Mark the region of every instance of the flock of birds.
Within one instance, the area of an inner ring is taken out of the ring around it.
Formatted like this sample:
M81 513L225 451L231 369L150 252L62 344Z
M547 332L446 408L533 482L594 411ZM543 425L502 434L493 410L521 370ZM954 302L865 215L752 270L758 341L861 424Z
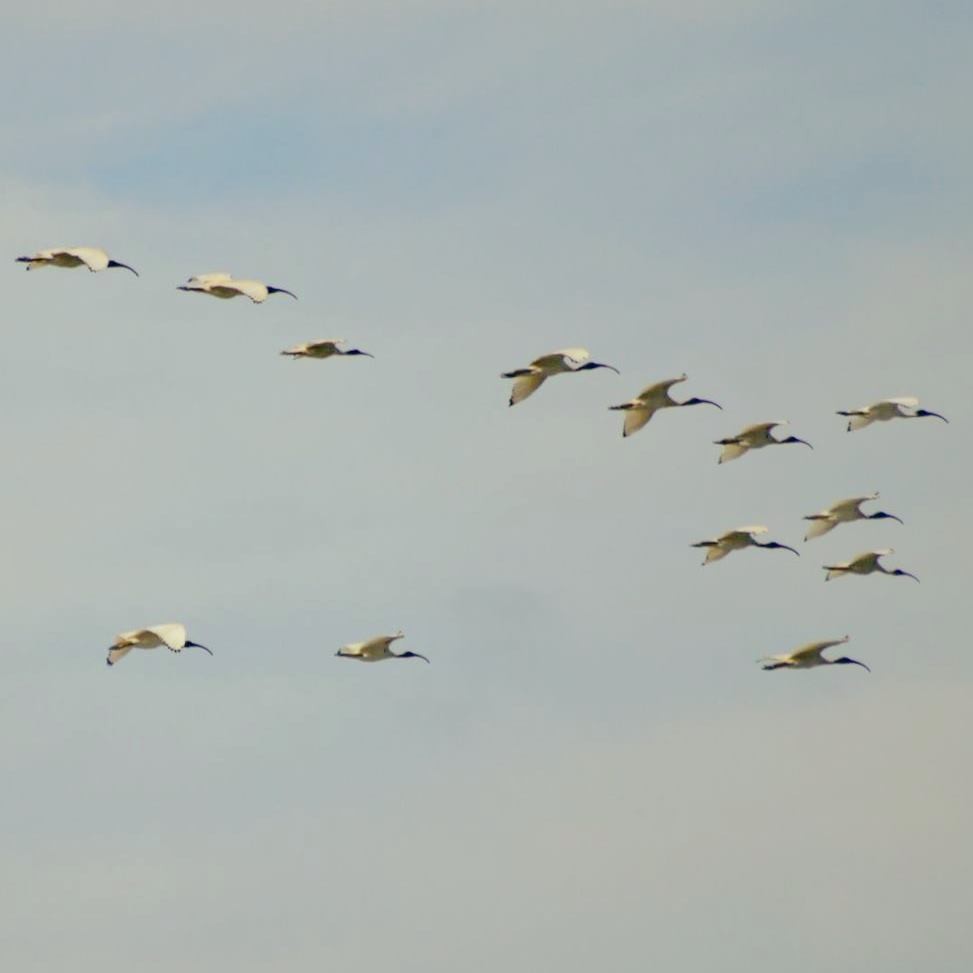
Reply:
M586 348L572 347L542 355L523 367L502 373L501 378L514 380L508 405L514 406L535 393L548 378L604 368L619 373L614 366L592 360ZM624 412L623 438L638 432L662 409L706 404L722 410L717 402L695 396L679 402L671 397L671 388L689 378L684 374L649 385L631 399L609 409ZM120 633L108 650L107 663L111 667L132 650L165 647L176 653L193 646L213 655L210 648L188 639L184 624L166 623ZM195 275L177 289L224 299L245 296L258 305L275 293L297 298L291 291L252 279L239 279L224 271ZM75 268L85 266L92 272L121 268L139 276L133 267L113 259L99 247L51 248L17 258L29 270L46 267ZM896 396L857 409L839 410L837 414L848 418L847 431L857 431L875 422L932 417L948 422L943 415L919 407L918 398ZM801 444L813 449L810 443L793 435L776 439L772 430L787 424L785 419L751 424L735 435L714 442L722 448L717 462L723 464L770 445ZM820 537L842 524L859 520L902 519L885 511L864 512L861 505L879 498L877 493L842 500L803 519L811 522L804 541ZM785 550L798 555L798 550L780 542L758 540L769 528L750 524L690 546L706 549L704 566L748 547ZM760 659L763 670L815 668L826 665L854 664L871 671L865 663L843 656L828 659L823 652L848 641L848 637L812 642L790 652ZM341 646L335 655L364 662L415 658L430 662L426 656L411 651L393 652L392 643L404 637L402 631ZM888 569L880 561L894 551L888 548L863 552L850 560L825 566L825 579L877 573L920 580L902 568ZM325 359L337 355L374 357L368 352L344 346L344 339L319 339L280 352L284 357Z

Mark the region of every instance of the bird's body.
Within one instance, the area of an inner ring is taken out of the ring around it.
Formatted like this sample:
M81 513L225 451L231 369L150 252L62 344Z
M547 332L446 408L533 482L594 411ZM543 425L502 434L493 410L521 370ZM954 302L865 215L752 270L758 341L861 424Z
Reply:
M902 396L879 401L870 405L850 410L839 410L836 414L848 417L847 432L859 430L875 422L885 422L896 418L907 419L926 417L936 417L948 423L947 419L939 413L919 408L919 400L912 396Z
M729 531L716 538L695 543L689 546L696 547L702 547L707 549L703 564L704 565L723 558L733 552L750 546L771 549L785 549L799 555L798 551L787 545L772 541L764 543L757 540L757 536L768 532L768 527L761 525L749 525Z
M816 514L808 515L803 518L812 522L805 537L805 541L824 535L840 524L866 519L892 519L902 523L901 519L895 515L882 511L869 514L861 511L861 505L866 502L877 499L879 495L877 492L869 495L845 499Z
M866 575L874 573L879 573L888 575L909 577L918 582L920 580L916 576L902 569L887 569L880 562L881 557L894 553L894 549L881 549L862 553L848 561L832 565L824 565L826 572L825 580L852 575Z
M32 255L15 258L19 262L26 263L28 271L45 267L73 268L85 266L92 272L98 272L107 269L121 268L130 270L133 274L138 275L134 268L114 260L102 248L88 247L75 247L71 248L54 248L39 251Z
M344 339L338 338L334 339L321 339L296 346L290 349L281 351L281 355L290 357L294 360L305 358L325 359L336 355L341 356L360 356L375 357L369 353L358 349L343 349Z
M849 642L849 635L842 638L809 643L789 653L770 656L760 660L763 670L788 669L806 669L829 665L842 664L856 664L871 672L868 666L861 662L845 657L830 659L823 656L823 652L829 648Z
M211 650L200 644L187 640L185 626L179 623L167 623L125 632L118 635L108 651L107 662L109 666L113 665L126 655L132 648L151 649L164 646L177 653L186 647L199 647L212 655Z
M747 427L734 436L717 441L715 443L724 447L717 463L728 462L741 456L751 450L763 448L772 445L799 443L812 448L810 443L795 436L789 436L783 439L776 439L771 433L775 427L787 424L787 420L777 420L755 424Z
M548 377L565 373L574 373L599 368L607 368L618 373L617 369L610 365L590 361L590 354L586 349L578 347L564 349L538 357L526 367L501 374L502 378L514 379L509 405L512 406L532 395Z
M429 661L425 656L411 651L396 653L391 650L391 643L404 637L401 631L393 635L377 636L363 642L347 644L336 652L337 656L365 662L377 662L389 659L416 658L422 659L428 663Z
M717 403L710 400L694 397L682 402L675 401L669 393L673 385L688 380L685 373L678 377L657 382L645 388L634 398L625 403L609 408L615 411L625 411L622 436L626 437L633 434L646 425L657 411L666 408L688 406L699 404L709 404L721 408Z
M224 272L212 272L191 277L185 285L180 285L177 289L189 292L201 293L222 299L231 299L238 296L245 296L255 303L263 303L269 295L276 293L284 293L296 299L296 295L285 289L268 285L256 280L233 278L231 274Z

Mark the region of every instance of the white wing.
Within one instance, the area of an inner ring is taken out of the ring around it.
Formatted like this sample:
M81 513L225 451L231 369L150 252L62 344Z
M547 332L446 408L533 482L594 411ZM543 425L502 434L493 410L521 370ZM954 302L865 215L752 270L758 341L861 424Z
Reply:
M727 537L733 534L758 535L763 534L768 532L768 527L761 525L749 525L745 526L739 527L722 536Z
M646 387L640 392L636 398L641 401L647 403L654 399L659 399L666 400L669 389L674 385L683 382L687 380L687 375L683 373L680 377L660 381Z
M214 284L230 282L232 278L228 272L212 272L193 276L186 282L190 286L199 286L204 288Z
M515 405L533 394L543 383L547 377L542 372L538 372L519 376L514 380L511 393L510 401L510 405Z
M871 414L867 414L863 415L853 415L849 417L848 428L849 431L857 431L869 425L876 420L874 418Z
M109 259L108 254L103 250L99 248L87 247L76 247L64 251L72 256L76 257L80 260L92 271L99 271L103 270L107 267Z
M126 646L119 647L113 646L109 648L107 656L107 664L112 666L130 652L133 647L132 645L124 645Z
M648 408L635 408L626 410L625 415L623 429L623 436L627 437L638 431L648 423L656 410Z
M735 443L728 443L723 446L718 462L723 463L731 461L743 455L749 451L749 447L743 444Z
M919 399L912 396L904 396L900 397L893 397L883 401L910 408L916 408L919 404Z
M590 358L590 354L588 350L582 347L568 347L570 348L561 349L553 353L551 357L555 356L565 358L570 360L576 364L582 364Z
M754 424L745 428L738 434L738 438L750 438L762 436L768 433L774 428L778 426L787 424L787 420L775 420Z
M168 623L147 627L146 631L153 633L169 648L174 651L180 651L186 643L186 630L183 624L176 623Z
M244 279L232 279L222 285L229 287L248 297L255 303L262 303L268 296L268 289L266 285L260 281Z
M843 637L835 640L826 640L809 643L795 650L790 655L790 659L797 660L814 656L820 656L823 651L831 647L845 643L850 640L848 636Z
M805 541L822 536L834 529L837 525L837 521L829 518L812 520L805 536Z
M869 495L845 499L835 503L825 513L832 514L836 516L853 513L857 510L862 503L879 498L879 493L874 493Z

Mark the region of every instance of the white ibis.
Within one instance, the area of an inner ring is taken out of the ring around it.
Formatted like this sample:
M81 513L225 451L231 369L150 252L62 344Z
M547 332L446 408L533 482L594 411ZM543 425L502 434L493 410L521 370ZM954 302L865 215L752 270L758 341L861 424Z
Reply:
M689 546L707 549L703 565L721 559L734 551L749 547L758 547L768 549L785 549L799 556L799 551L785 544L769 541L764 543L757 540L757 536L768 532L768 527L761 525L751 525L738 528L727 532L714 539L701 541Z
M919 580L916 576L902 569L887 569L880 562L881 557L894 553L894 549L881 549L862 553L848 561L833 565L826 565L822 567L826 571L825 582L835 577L842 577L852 575L868 575L876 572L892 576L899 576L908 577L918 582Z
M887 421L898 418L907 419L926 417L936 417L947 423L947 419L939 413L919 408L919 400L911 395L882 400L871 405L851 410L839 410L837 414L848 418L847 431L857 431L877 421Z
M625 411L622 436L626 437L633 434L646 425L657 411L667 408L708 404L723 409L717 402L703 398L693 397L681 402L675 401L670 394L670 390L673 385L686 381L688 376L684 373L676 378L660 381L646 387L634 398L625 403L609 408L614 411Z
M782 439L776 439L770 433L775 427L787 424L787 419L754 424L745 428L736 435L715 442L723 447L718 463L728 462L741 456L750 450L763 448L767 446L784 444L797 443L803 444L813 449L810 443L793 435Z
M177 289L188 292L201 293L223 299L229 299L242 295L249 297L253 303L263 303L269 295L276 293L284 293L296 299L296 295L283 288L267 285L260 281L245 279L235 279L227 272L214 272L190 277L185 285L180 285Z
M360 356L375 357L368 352L353 348L349 349L342 348L345 342L341 337L334 339L321 339L296 346L290 349L281 351L281 355L290 357L294 360L305 358L325 359L336 355L343 356Z
M118 268L127 269L137 276L138 272L128 265L109 258L108 254L102 248L88 247L75 247L71 248L55 248L38 251L34 255L17 257L15 261L27 263L27 271L50 266L64 268L74 268L84 265L92 272Z
M826 534L840 524L866 519L892 519L900 523L904 523L898 516L882 511L871 513L865 513L860 509L863 503L877 499L880 495L876 492L865 496L850 498L837 502L821 512L812 515L808 515L803 518L812 522L804 539L806 541Z
M589 351L580 347L574 347L539 356L526 367L501 374L501 378L515 379L508 405L512 406L525 399L535 392L547 378L558 374L579 372L599 368L607 368L618 374L618 369L613 366L591 361Z
M348 644L342 647L336 652L336 656L353 659L364 662L377 662L389 659L418 658L430 662L424 655L409 651L398 653L393 652L390 647L392 642L405 637L400 631L393 635L377 636L362 642Z
M895 552L893 548L887 547L879 551L867 551L854 557L849 561L843 561L839 564L824 564L824 570L828 572L824 577L824 581L829 581L833 578L843 578L853 574L872 574L876 572L905 578L911 578L914 582L919 580L915 575L896 567L892 571L880 563L879 559Z
M179 623L168 623L120 633L108 651L107 662L109 666L113 665L127 654L132 648L151 649L164 646L177 653L187 647L199 647L211 655L214 654L207 647L187 639L185 626Z
M849 641L849 635L842 638L809 643L787 654L773 655L760 660L763 664L761 668L765 670L786 669L806 669L829 665L852 664L860 666L870 672L870 668L862 662L844 656L832 659L824 657L823 652L832 647L843 644Z

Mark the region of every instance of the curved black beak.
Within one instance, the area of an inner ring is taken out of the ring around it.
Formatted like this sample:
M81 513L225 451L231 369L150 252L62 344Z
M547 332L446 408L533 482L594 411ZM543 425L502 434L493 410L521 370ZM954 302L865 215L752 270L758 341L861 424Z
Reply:
M202 649L212 656L213 656L213 652L208 648L204 645L187 640L184 644L184 648L187 647L197 647Z
M693 397L680 404L686 406L701 404L709 404L716 407L721 410L723 407L714 401L697 397Z
M579 371L600 368L606 368L618 374L620 374L618 369L608 364L590 361L578 367L574 371Z
M350 349L343 353L346 355L353 355L370 357L374 358L375 356L365 351L357 349Z
M394 654L396 658L418 658L423 660L428 663L431 661L426 657L418 653L410 651L406 651L398 654Z
M847 657L842 657L835 660L835 664L855 664L867 670L865 671L871 672L871 668L864 663Z
M288 295L297 300L297 296L291 292L285 289L277 287L271 286L267 286L268 294L277 293L283 293Z
M913 574L902 569L895 569L892 573L898 576L904 576L909 577L915 581L919 582L918 577Z
M138 272L128 265L114 260L109 259L107 266L109 268L123 268L128 270L138 277L139 276Z
M940 414L928 410L920 409L915 412L916 417L935 417L940 419L948 424L949 420Z
M795 436L791 436L781 441L784 443L797 443L802 444L807 446L813 450L814 447L808 442Z
M766 548L779 549L785 549L793 553L798 556L800 556L798 551L788 545L777 542L766 542L768 543L755 545Z
M904 521L897 516L889 513L880 511L874 514L870 515L869 519L892 519L904 525Z

